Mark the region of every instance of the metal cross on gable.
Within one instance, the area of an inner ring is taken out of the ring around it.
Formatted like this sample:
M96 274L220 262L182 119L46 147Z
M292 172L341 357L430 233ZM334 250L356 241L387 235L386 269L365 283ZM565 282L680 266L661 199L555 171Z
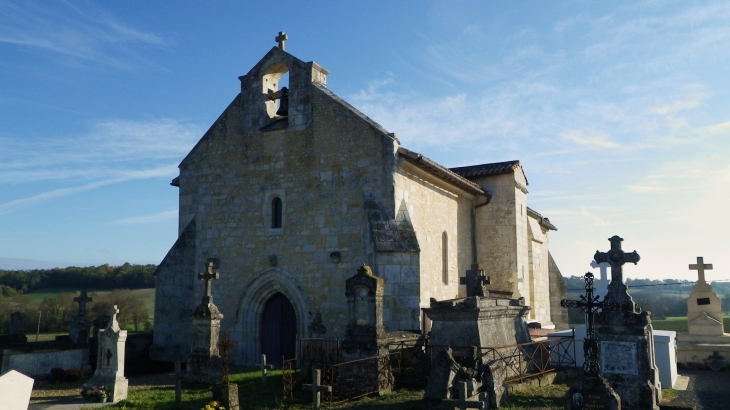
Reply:
M491 284L490 277L485 275L485 271L480 269L479 264L472 264L471 269L466 271L466 276L460 278L460 285L466 285L466 293L467 297L474 296L488 296L488 292L484 291L484 285Z
M573 300L563 299L560 304L564 308L580 308L585 312L586 332L586 336L584 340L584 354L585 358L583 370L586 375L593 376L598 375L600 371L600 367L598 363L597 346L597 341L595 335L594 320L594 316L598 309L609 310L618 310L622 308L621 303L603 301L599 302L599 297L593 295L593 274L589 272L584 275L586 295L580 295L580 300Z
M279 48L283 51L285 51L285 41L289 40L288 39L288 35L284 32L280 31L277 37L275 37L275 41L278 42Z
M204 304L212 303L213 298L211 293L212 289L212 280L216 280L219 279L219 272L213 272L214 268L214 261L209 260L207 266L207 273L198 273L198 279L205 281L205 294L202 299Z
M697 257L697 264L690 264L689 267L690 270L698 270L698 283L701 284L706 283L704 271L713 269L713 264L704 264L703 257Z
M608 262L611 266L611 284L623 284L623 278L622 267L627 261L636 264L640 259L640 257L636 251L629 253L624 252L621 248L621 243L623 239L616 235L608 239L611 244L611 249L607 252L596 251L594 258L596 263Z

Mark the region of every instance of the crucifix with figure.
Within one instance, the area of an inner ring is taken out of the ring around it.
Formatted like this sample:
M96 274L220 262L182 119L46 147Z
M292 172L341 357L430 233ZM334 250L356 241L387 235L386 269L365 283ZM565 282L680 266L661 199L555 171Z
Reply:
M622 267L627 261L636 264L641 259L636 251L629 253L623 251L621 245L623 239L616 235L608 239L611 244L611 249L607 252L595 251L594 260L597 263L608 262L611 267L611 281L608 287L608 293L605 298L608 300L625 302L629 301L633 302L628 294L626 285L624 284Z
M698 270L698 284L706 284L705 275L705 270L713 270L713 264L704 264L703 257L697 257L697 264L690 264L689 267L690 270Z
M219 272L214 272L214 262L209 260L207 266L207 273L198 273L198 279L205 281L205 294L202 299L203 304L207 304L212 303L213 299L212 294L212 280L216 280L219 279Z
M484 270L480 269L478 264L471 265L471 269L466 271L466 276L460 278L460 285L466 285L466 297L476 296L480 296L482 297L489 296L489 292L483 288L484 286L490 284L490 277L485 275Z

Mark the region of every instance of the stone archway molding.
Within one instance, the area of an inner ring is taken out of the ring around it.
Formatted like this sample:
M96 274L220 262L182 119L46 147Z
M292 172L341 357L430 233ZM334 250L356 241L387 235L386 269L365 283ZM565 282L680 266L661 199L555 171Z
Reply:
M237 345L237 352L236 365L252 365L259 362L261 353L260 344L261 319L265 304L278 291L288 298L295 310L297 322L297 334L299 338L306 335L307 325L311 320L311 310L309 300L302 284L296 277L285 271L277 268L270 268L257 275L247 284L239 302L236 318L235 334L232 338Z

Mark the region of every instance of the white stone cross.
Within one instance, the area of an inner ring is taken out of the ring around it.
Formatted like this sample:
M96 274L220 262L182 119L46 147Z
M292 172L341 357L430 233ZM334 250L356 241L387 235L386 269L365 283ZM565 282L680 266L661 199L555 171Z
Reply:
M698 278L698 283L702 283L702 284L706 283L705 278L704 271L713 269L713 264L704 264L703 257L697 257L697 264L690 264L689 267L690 270L697 270L699 279Z
M279 48L283 51L285 51L285 41L289 40L288 39L288 35L284 32L280 31L278 36L276 38L275 36L275 41L279 43Z
M266 387L267 385L267 369L272 369L273 371L274 366L272 365L267 365L266 362L266 356L265 354L261 354L261 362L257 364L256 365L256 366L260 366L262 381L262 386Z
M443 402L449 404L458 406L460 410L466 410L472 408L481 409L485 409L485 403L478 400L474 401L467 398L467 389L466 382L462 381L458 381L459 396L459 400L451 399L443 400Z
M321 380L321 369L314 369L312 374L313 380L312 384L306 384L302 386L303 389L307 389L312 390L313 397L313 401L312 410L319 410L320 406L320 392L332 392L332 387L330 386L320 384Z
M603 299L607 293L608 281L608 277L607 268L610 267L610 263L604 262L598 263L594 261L591 261L590 266L594 268L600 268L600 278L594 292L594 295L599 296Z

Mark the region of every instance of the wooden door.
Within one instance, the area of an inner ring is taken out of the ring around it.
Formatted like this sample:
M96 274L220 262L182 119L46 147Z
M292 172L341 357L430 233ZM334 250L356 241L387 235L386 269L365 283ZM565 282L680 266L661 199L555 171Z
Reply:
M281 366L281 359L282 355L287 359L295 357L296 347L296 330L297 326L296 315L293 306L286 296L277 292L266 302L262 316L261 327L261 352L266 355L268 364L272 364L276 366Z

